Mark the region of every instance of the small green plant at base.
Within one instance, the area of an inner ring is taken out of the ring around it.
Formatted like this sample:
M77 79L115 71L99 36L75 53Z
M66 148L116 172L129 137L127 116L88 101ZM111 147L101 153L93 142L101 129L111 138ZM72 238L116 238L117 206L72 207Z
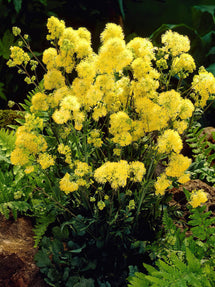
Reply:
M174 286L199 286L213 286L215 282L215 273L214 269L215 259L215 240L214 229L215 218L211 216L212 212L205 212L206 206L202 206L194 209L190 207L190 213L188 224L190 227L191 235L187 237L186 234L187 228L183 231L176 227L172 220L168 215L166 210L164 213L163 220L165 231L165 235L159 247L161 253L157 252L160 258L155 262L156 268L146 264L143 264L148 274L137 272L128 279L130 284L128 286L132 287L145 286Z

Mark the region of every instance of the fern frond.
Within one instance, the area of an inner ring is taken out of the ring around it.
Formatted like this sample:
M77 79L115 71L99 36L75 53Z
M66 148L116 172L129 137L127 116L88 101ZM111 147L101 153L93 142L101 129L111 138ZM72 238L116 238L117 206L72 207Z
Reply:
M33 230L35 234L34 238L35 242L34 247L37 247L39 244L43 236L47 230L48 226L55 221L56 217L54 214L50 213L48 214L44 213L41 217L37 218L37 222L34 229Z
M11 153L15 146L15 133L12 131L6 130L8 129L1 128L0 131L0 161L4 161L8 163L10 163L9 157Z

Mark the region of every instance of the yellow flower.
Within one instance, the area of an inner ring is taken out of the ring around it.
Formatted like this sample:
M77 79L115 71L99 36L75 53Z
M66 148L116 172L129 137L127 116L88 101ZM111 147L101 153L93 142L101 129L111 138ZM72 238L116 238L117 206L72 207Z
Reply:
M184 121L174 121L173 126L173 127L179 134L183 134L183 132L187 129L188 125L187 121L183 120Z
M124 39L124 36L123 31L120 25L117 25L113 23L109 23L107 24L106 25L105 30L102 32L100 36L101 42L105 43L108 40L112 38L118 38L122 40Z
M71 119L71 112L69 110L59 109L60 110L55 110L55 111L52 116L53 120L58 124L63 124L67 122Z
M179 93L172 89L172 90L164 92L159 94L158 101L159 105L160 105L165 108L169 117L169 118L174 119L176 118L180 111L181 105L183 99L181 97Z
M127 183L127 179L129 174L129 165L126 160L122 160L118 162L107 162L105 163L100 167L95 170L94 177L98 183L102 183L103 184L107 182L111 183L111 188L116 189L120 187L125 187Z
M33 172L34 170L34 166L27 166L24 171L26 174L29 174Z
M97 205L99 209L99 210L103 210L105 208L105 204L101 199L97 204Z
M187 119L191 117L194 110L195 109L193 104L192 103L189 99L182 99L180 109L179 116L182 120Z
M44 76L44 85L45 89L49 90L56 89L60 88L65 85L65 79L64 77L59 70L55 69L50 69L52 70L48 70L48 71Z
M45 50L44 49L43 56L42 60L45 65L46 63L47 69L52 69L56 67L56 62L55 62L57 54L57 50L56 49L51 47L52 48L49 48Z
M195 96L194 98L196 102L195 105L202 107L204 107L206 104L208 99L211 94L215 94L215 78L213 74L209 72L208 72L204 69L206 68L200 67L199 71L199 75L195 75L193 79L192 86L192 88L195 92Z
M75 174L76 175L80 177L82 177L90 172L91 172L91 168L86 162L76 161L75 163L76 167L74 172Z
M190 174L183 174L183 175L179 177L177 181L182 184L183 184L189 181L190 179Z
M159 195L164 195L167 188L170 187L171 183L172 183L171 181L167 179L167 177L165 173L162 174L158 177L156 182L155 183L155 191L156 195L161 194Z
M48 102L48 98L46 94L39 92L34 95L33 94L32 101L31 111L47 111L49 108Z
M132 60L132 54L130 50L126 48L126 46L124 40L117 38L112 38L107 41L101 47L99 51L98 56L96 63L98 69L100 73L109 73L120 72L122 69L130 64Z
M135 182L141 182L143 178L143 176L146 172L146 171L144 163L137 161L133 161L135 162L131 162L129 163L129 167L130 177L129 175L130 180L134 181Z
M15 46L11 46L10 49L11 52L10 57L12 60L13 61L9 61L8 64L11 67L18 65L23 65L21 64L27 65L27 64L30 60L30 58L26 52L24 52L22 48Z
M176 32L174 32L170 30L169 30L164 34L162 36L162 42L164 45L164 51L169 52L174 56L177 56L184 52L186 53L187 52L190 50L190 42L188 37L186 36L181 35Z
M54 40L56 38L58 39L62 34L65 28L65 22L62 20L60 20L53 16L52 16L48 19L47 26L48 30L50 34L50 35L47 36L48 41L49 40Z
M69 95L65 97L64 97L61 102L60 105L63 110L75 111L79 111L80 107L80 103L78 101L76 96Z
M170 129L167 130L166 129L162 135L158 137L158 143L157 145L159 154L160 153L166 153L168 154L172 152L173 150L175 153L179 153L181 150L183 146L182 140L178 132Z
M194 60L192 56L186 53L182 53L179 57L174 58L171 69L171 72L173 76L176 74L178 74L184 78L185 78L191 73L195 70L196 66Z
M170 157L170 161L166 169L166 173L168 176L175 177L181 177L184 173L189 167L191 163L191 159L187 158L189 157L184 156L181 154L172 154Z
M70 176L67 172L62 179L61 179L59 183L60 185L60 189L66 193L67 194L71 193L72 192L77 191L79 187L77 183L73 181L70 181Z
M29 158L27 153L22 149L18 147L17 147L12 151L11 156L11 163L14 165L20 165L22 166L28 163L29 162Z
M47 153L40 153L38 158L37 160L40 165L41 165L42 169L46 169L55 164L53 156Z
M208 198L207 199L207 194L205 193L203 189L199 189L201 190L196 190L192 191L191 197L189 202L193 208L195 208L206 202L207 202Z
M147 61L150 61L155 58L153 44L149 41L151 40L143 38L137 37L136 37L130 41L127 45L127 46L133 53L135 58L142 58Z

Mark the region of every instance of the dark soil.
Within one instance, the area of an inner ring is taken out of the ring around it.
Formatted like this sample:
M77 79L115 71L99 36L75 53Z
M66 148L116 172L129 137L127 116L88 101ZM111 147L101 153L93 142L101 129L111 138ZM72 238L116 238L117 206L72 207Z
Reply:
M0 214L0 287L45 287L47 286L44 281L37 267L34 262L34 256L36 252L36 248L33 247L34 243L32 227L31 221L27 218L23 217L16 220L12 219L7 220Z

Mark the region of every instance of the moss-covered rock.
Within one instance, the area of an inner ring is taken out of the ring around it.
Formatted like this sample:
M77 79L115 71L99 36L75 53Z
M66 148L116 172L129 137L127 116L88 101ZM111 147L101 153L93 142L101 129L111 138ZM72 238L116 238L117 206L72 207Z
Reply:
M13 110L0 110L0 128L5 128L9 126L7 125L15 125L17 124L16 119L24 119L25 112L21 111Z

